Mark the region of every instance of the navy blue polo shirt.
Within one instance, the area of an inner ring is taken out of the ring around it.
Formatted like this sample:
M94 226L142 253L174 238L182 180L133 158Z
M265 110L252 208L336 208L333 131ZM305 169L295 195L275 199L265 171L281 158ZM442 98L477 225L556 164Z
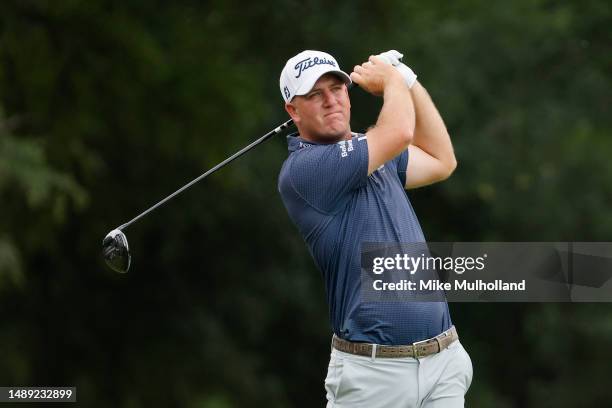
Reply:
M407 150L385 164L368 176L368 144L366 135L354 133L351 139L329 144L319 144L306 141L295 135L288 136L289 156L283 164L279 177L279 191L289 215L303 237L324 279L331 323L334 333L340 337L350 341L391 345L408 344L435 336L452 326L447 302L361 302L361 242L392 243L425 242L420 225L404 189L408 156Z

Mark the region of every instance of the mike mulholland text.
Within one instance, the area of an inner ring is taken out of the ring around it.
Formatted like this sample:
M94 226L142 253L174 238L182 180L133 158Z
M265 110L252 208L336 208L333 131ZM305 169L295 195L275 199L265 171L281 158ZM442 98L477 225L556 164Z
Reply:
M418 282L418 289L416 282L405 280L401 280L398 282L384 282L381 280L375 280L373 283L374 290L379 291L389 290L410 291L416 290L429 291L455 290L474 291L524 291L526 285L525 280L518 282L505 282L499 279L492 282L477 280L473 282L464 281L454 281L454 285L449 282L442 282L438 280L422 280Z

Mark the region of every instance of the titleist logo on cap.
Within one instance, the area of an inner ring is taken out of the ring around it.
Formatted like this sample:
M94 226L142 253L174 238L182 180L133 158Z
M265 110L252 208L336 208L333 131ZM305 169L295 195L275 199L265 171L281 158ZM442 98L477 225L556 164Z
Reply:
M324 58L315 57L313 58L310 57L300 61L296 64L294 68L297 72L295 78L299 78L301 76L302 72L316 65L327 64L336 67L335 61Z
M351 80L348 74L341 70L339 64L333 56L325 52L312 50L304 50L287 61L281 73L279 80L280 90L285 102L290 102L294 96L307 94L311 90L318 79L322 76L328 73L333 73L343 80L346 85L350 84Z

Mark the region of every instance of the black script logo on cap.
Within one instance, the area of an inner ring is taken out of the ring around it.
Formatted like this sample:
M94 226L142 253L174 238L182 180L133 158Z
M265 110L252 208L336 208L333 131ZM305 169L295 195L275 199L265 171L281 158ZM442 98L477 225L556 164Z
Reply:
M294 68L297 70L297 74L294 78L299 78L302 72L314 66L318 65L327 64L336 67L336 63L332 60L329 60L325 58L314 57L314 58L309 57L297 63Z

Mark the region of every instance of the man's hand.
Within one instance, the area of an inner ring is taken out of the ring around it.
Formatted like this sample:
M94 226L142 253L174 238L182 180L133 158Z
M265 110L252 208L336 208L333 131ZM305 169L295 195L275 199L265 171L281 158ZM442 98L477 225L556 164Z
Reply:
M372 173L382 165L395 157L407 148L411 142L415 126L415 116L411 93L402 76L392 65L385 62L379 57L371 56L368 62L355 67L350 78L369 93L383 97L384 101L375 126L369 129L366 135L368 142L368 174Z
M360 65L355 66L353 71L350 76L352 80L365 90L370 93L377 96L382 96L387 87L401 84L404 80L399 71L379 57L375 56L370 56L368 61Z
M388 50L390 51L383 52L378 55L378 57L382 59L386 62L394 66L401 64L401 59L403 58L403 54L395 50Z
M402 75L405 81L409 88L412 88L417 79L417 75L407 66L400 61L403 56L404 55L395 50L390 50L377 55L380 59L395 67Z

